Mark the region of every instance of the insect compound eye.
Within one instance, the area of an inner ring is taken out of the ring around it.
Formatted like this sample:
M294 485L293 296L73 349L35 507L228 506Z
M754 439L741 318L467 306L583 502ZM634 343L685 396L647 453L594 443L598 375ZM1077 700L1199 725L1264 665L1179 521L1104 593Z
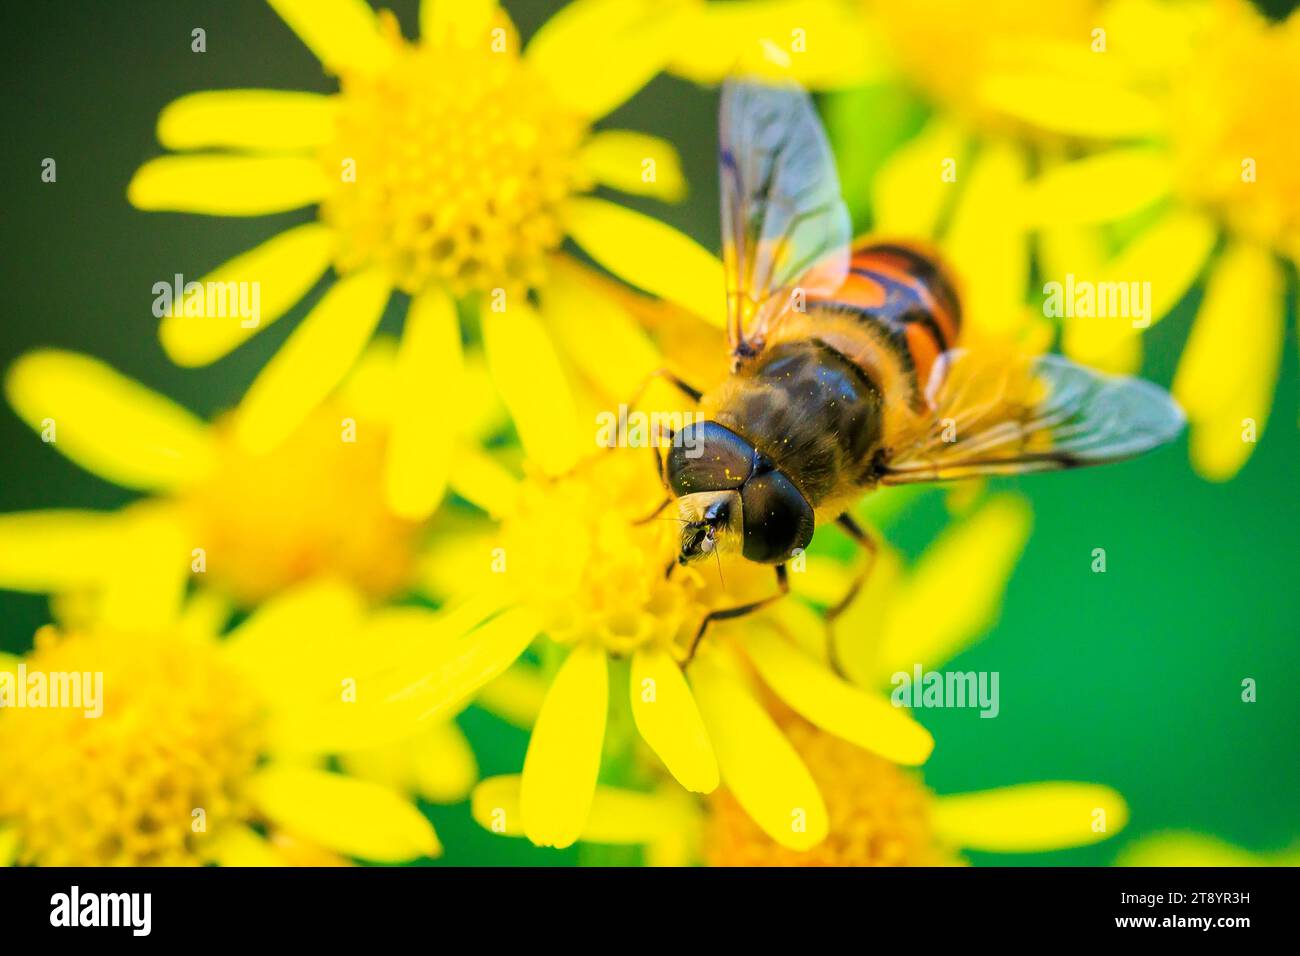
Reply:
M730 430L712 420L688 424L675 435L673 445L667 456L666 477L670 488L679 496L708 491L733 490L740 488L749 476L753 467L754 449L748 442Z
M743 527L743 556L750 560L763 563L780 563L791 558L795 550L805 548L813 537L814 517L812 508L791 481L782 472L773 470L756 476L747 482L741 490Z

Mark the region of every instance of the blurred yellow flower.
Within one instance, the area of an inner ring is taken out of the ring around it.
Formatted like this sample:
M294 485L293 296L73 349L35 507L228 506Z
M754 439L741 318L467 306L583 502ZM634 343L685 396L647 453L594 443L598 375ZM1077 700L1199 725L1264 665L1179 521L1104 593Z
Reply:
M1023 200L1026 220L1070 237L1048 270L1108 282L1147 281L1151 290L1151 323L1168 314L1208 267L1206 290L1173 383L1173 393L1189 415L1192 465L1207 479L1228 480L1245 464L1267 423L1281 361L1285 314L1283 261L1300 262L1300 144L1293 132L1300 121L1300 13L1273 23L1245 0L1176 4L1148 0L1116 0L1105 11L1113 60L1129 81L1133 96L1144 97L1151 122L1134 128L1127 144L1050 169L1027 187ZM1078 320L1066 326L1065 349L1081 360L1123 371L1136 365L1141 328L1129 322ZM1049 92L1026 85L1005 106L1043 114ZM1131 237L1117 254L1110 253L1099 226L1125 222Z
M158 118L161 144L184 153L151 160L136 172L127 195L139 209L254 216L316 204L319 221L290 229L212 271L201 283L259 283L260 315L255 321L205 314L205 294L184 293L164 317L160 332L165 351L181 365L214 362L293 307L332 264L338 277L255 381L232 427L236 439L256 454L280 444L345 375L373 333L395 288L412 296L397 359L398 401L384 469L385 500L396 515L419 520L432 512L444 493L453 456L446 416L460 404L461 336L454 299L473 294L480 306L487 363L520 433L548 437L536 463L555 474L575 462L581 444L570 397L559 399L550 419L539 419L514 373L526 364L561 397L568 387L556 338L582 333L620 345L629 364L645 346L640 330L612 303L601 301L557 251L567 235L613 272L721 322L721 270L697 244L642 214L588 194L596 184L668 200L680 198L685 188L674 148L656 137L620 130L591 131L592 124L629 98L663 67L696 5L642 0L578 0L557 12L520 52L513 24L493 0L421 3L419 42L404 41L391 14L377 14L362 0L272 0L272 6L341 83L336 96L257 90L197 93L172 102Z
M0 670L11 687L56 687L77 677L84 696L75 708L56 696L10 698L0 715L0 862L45 865L182 865L212 862L241 865L285 864L296 859L328 860L331 853L370 861L397 862L441 853L433 828L401 791L322 767L323 755L383 746L409 737L419 727L400 707L364 706L378 662L405 653L417 615L423 636L437 638L441 624L432 612L409 609L367 615L360 598L344 587L320 584L287 593L269 603L223 638L217 636L224 616L210 603L198 599L170 622L129 627L96 623L42 628L33 651L23 658L0 657ZM454 747L425 764L427 774L454 773ZM280 852L266 834L275 832L292 852Z
M1024 0L918 0L908 3L862 0L859 11L880 46L881 75L876 81L921 101L931 112L921 130L886 157L869 185L874 232L906 238L933 237L958 278L963 302L963 334L969 340L1011 337L1036 350L1050 345L1051 327L1026 304L1032 261L1031 231L1015 212L1015 198L1033 168L1054 158L1068 141L1031 117L1012 116L999 101L1005 85L1032 68L1039 82L1050 82L1060 108L1089 118L1090 128L1075 135L1104 139L1126 134L1133 109L1114 92L1100 98L1095 82L1086 97L1074 76L1087 56L1100 5L1094 0L1071 0L1047 4ZM873 116L850 118L869 130ZM851 149L842 161L852 163Z
M41 592L91 591L103 596L110 619L116 605L138 614L142 602L154 602L157 620L173 614L188 580L206 585L241 605L252 605L295 584L324 576L344 580L375 601L400 595L416 581L425 524L396 515L383 500L383 464L394 422L393 348L381 338L338 389L304 419L279 447L255 455L235 441L229 414L208 425L178 405L89 356L53 350L33 352L15 362L5 377L5 394L15 409L53 448L104 479L151 496L114 513L67 509L0 515L0 587ZM451 438L466 446L496 427L501 415L485 372L470 360L461 393L465 413L442 425ZM465 448L458 457L471 462L475 453Z

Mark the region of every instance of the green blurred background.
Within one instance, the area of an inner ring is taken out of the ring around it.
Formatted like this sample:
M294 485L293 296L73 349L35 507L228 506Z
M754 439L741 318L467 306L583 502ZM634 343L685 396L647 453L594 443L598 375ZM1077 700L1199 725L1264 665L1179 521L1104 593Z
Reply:
M1119 789L1130 803L1132 819L1123 836L1090 848L1033 856L974 855L976 863L1103 864L1133 838L1166 828L1198 829L1260 851L1284 848L1300 837L1300 640L1300 500L1295 275L1291 275L1283 371L1269 427L1244 471L1229 484L1211 485L1189 471L1185 442L1125 466L997 483L1023 492L1034 505L1035 531L1009 588L1001 621L986 639L952 666L1001 672L1001 713L996 720L979 719L977 710L919 712L939 742L925 777L935 791L950 792L1042 779L1096 780ZM316 60L269 8L255 0L183 4L151 0L127 4L53 1L4 5L0 38L6 137L1 260L5 276L0 361L5 365L28 348L54 346L90 352L205 416L232 405L322 291L318 289L290 315L211 368L173 368L157 344L151 286L177 272L197 276L311 212L244 220L141 213L127 206L124 188L137 165L160 153L152 131L160 107L185 92L234 86L332 91ZM679 146L692 193L681 207L629 200L716 248L718 231L714 159L716 92L660 77L604 123L663 135ZM5 407L0 414L0 511L55 507L113 508L131 496L79 470L43 443ZM429 808L452 864L573 863L579 853L539 850L480 831L465 806ZM462 718L487 774L519 771L527 738L491 716L472 710ZM1167 385L1199 297L1199 291L1147 336L1144 374ZM21 652L48 615L45 599L0 591L0 648ZM892 541L913 555L937 532L945 517L941 501L931 495L889 531ZM506 2L526 38L553 10L554 3ZM838 125L851 127L873 98L844 96L832 107ZM415 36L415 0L393 0L405 34ZM207 30L207 53L190 52L190 30ZM57 159L57 184L39 180L44 157ZM1107 549L1107 574L1089 570L1095 547ZM1258 702L1241 702L1241 680L1258 683Z

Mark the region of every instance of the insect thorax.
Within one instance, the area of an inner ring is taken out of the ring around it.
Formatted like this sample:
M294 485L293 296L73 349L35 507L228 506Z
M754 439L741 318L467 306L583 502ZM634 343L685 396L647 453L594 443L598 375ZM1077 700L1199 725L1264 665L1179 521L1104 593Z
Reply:
M730 377L714 394L705 398L704 413L745 438L789 476L814 508L830 497L843 493L846 486L860 484L880 444L880 393L863 371L819 339L775 344Z

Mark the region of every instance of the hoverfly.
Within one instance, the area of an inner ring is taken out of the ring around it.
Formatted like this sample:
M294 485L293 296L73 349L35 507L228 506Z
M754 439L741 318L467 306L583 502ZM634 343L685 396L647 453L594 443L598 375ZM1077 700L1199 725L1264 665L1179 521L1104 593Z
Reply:
M1185 422L1181 409L1164 390L1149 382L1100 374L1055 355L1028 356L960 348L961 313L955 286L937 258L907 244L854 242L828 142L808 96L800 89L729 80L721 95L719 160L731 375L708 395L661 371L700 404L701 419L676 435L660 473L682 525L678 564L727 550L775 567L778 591L766 600L711 612L700 625L690 655L711 622L753 612L788 593L787 561L808 547L817 526L836 521L869 555L850 592L826 615L832 620L860 591L876 545L847 512L859 497L877 487L1079 467L1127 459L1175 439Z

